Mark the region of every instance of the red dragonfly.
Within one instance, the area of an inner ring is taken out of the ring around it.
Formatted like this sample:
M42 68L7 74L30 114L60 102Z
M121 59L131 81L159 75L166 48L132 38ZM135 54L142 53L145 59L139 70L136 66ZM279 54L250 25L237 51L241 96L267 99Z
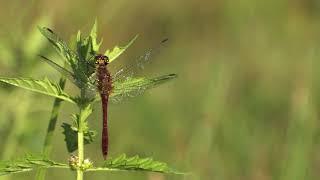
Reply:
M96 54L94 57L95 66L94 67L95 71L90 78L94 80L87 81L85 82L75 78L75 74L67 70L54 62L43 56L41 56L45 61L56 69L77 85L81 84L85 84L87 88L86 88L90 93L90 90L94 90L100 94L101 101L102 105L103 120L102 129L101 148L104 159L106 159L108 154L109 145L108 132L108 107L109 101L117 103L129 97L133 97L142 94L146 90L155 86L163 83L176 77L176 74L170 74L157 77L153 78L133 78L134 73L140 69L144 69L144 65L150 62L152 55L156 54L163 45L167 40L166 38L165 40L161 41L160 45L155 48L150 49L146 51L143 55L137 58L126 66L118 68L111 66L114 64L109 64L109 60L108 56L101 54ZM110 69L115 69L113 74Z

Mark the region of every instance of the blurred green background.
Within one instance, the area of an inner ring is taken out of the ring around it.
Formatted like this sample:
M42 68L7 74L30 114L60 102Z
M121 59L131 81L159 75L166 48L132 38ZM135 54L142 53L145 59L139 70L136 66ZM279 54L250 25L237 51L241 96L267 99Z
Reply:
M66 41L79 30L88 32L97 16L99 37L105 39L101 50L125 43L135 35L140 35L137 41L120 59L125 60L139 55L146 49L154 45L166 36L170 39L166 47L141 75L154 76L169 73L179 73L178 79L149 91L144 95L118 105L111 105L109 110L110 118L110 156L116 156L124 152L130 155L152 156L156 159L167 162L177 169L194 173L188 176L165 175L150 173L113 173L103 172L87 173L84 179L144 179L153 180L176 179L203 179L262 180L279 179L283 180L318 179L320 164L320 126L319 121L320 91L320 61L320 0L270 0L266 1L248 0L236 1L232 0L174 1L169 0L155 1L142 0L132 1L125 0L63 1L7 1L1 0L0 5L0 75L13 77L20 76L38 78L48 77L56 81L60 76L57 72L39 59L36 54L53 56L54 50L37 30L37 26L49 26ZM0 93L0 160L6 160L21 157L27 153L37 154L41 152L43 142L52 106L53 99L49 97L1 84ZM69 155L66 150L60 125L64 122L70 122L70 114L78 110L68 104L63 104L55 137L52 158L65 163ZM100 147L100 133L96 143L86 146L85 154L98 164L102 162ZM75 172L63 170L49 170L47 179L75 179ZM101 118L100 104L96 104L95 112L90 118L90 126L100 132ZM0 179L33 179L35 171L22 174L0 177ZM71 92L75 89L68 83L66 91ZM62 60L55 58L58 63Z

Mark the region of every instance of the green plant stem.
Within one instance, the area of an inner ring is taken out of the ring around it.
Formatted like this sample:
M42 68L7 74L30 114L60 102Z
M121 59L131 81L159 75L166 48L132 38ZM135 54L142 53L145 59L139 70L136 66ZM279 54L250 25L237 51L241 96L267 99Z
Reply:
M80 168L77 169L77 180L83 180L83 174L82 165L84 158L84 149L83 136L83 132L80 132L80 129L78 132L78 150L79 166Z
M44 157L48 159L50 155L52 150L52 141L56 125L61 104L62 100L57 98L56 98L54 102L53 106L49 123L47 130L47 134L46 135L42 152ZM40 168L37 172L36 177L37 180L44 180L46 175L46 171L48 171L44 168ZM65 77L61 77L59 83L60 87L63 89L64 89L66 81Z
M82 167L84 159L84 137L83 128L81 127L85 126L83 124L85 120L86 119L83 119L84 116L82 114L84 110L84 107L80 107L80 117L78 127L78 161L79 159L78 163L77 176L77 180L83 180L83 171Z
M54 102L52 111L49 124L48 126L47 133L44 144L43 153L43 154L47 159L51 153L52 149L52 141L56 125L58 117L58 115L60 108L62 100L57 98L56 98ZM59 84L62 89L64 89L66 81L67 80L63 77L60 78Z

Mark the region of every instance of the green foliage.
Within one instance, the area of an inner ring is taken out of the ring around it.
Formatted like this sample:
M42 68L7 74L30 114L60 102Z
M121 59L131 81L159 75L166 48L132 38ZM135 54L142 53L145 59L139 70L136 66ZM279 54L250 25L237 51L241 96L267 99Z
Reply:
M100 43L97 43L97 26L98 28L97 20L95 20L95 22L90 33L90 36L92 40L92 51L97 52L98 52L101 44L102 44L103 40L101 39Z
M65 42L57 35L50 29L46 27L41 27L43 28L39 28L40 32L46 37L60 55L64 58L65 62L71 66L73 73L72 77L75 81L71 80L80 88L84 88L85 86L86 85L81 82L86 82L87 79L84 72L83 64L84 63L79 60L79 55L76 54L72 49L68 47L67 43ZM44 60L45 59L48 64L52 66L61 73L63 72L62 69L64 69L55 63L50 62L50 60L42 56ZM70 76L67 76L69 79L70 80ZM88 49L88 46L84 48ZM66 75L66 72L62 74Z
M65 136L65 140L67 149L70 154L78 149L78 140L77 142L78 136L78 131L74 127L69 124L63 122L62 127L64 129L63 133ZM84 143L85 145L94 142L95 136L96 136L96 132L94 131L88 130L84 132Z
M104 163L102 167L97 167L89 169L87 170L90 171L104 170L107 171L147 171L163 173L183 174L183 173L176 171L169 167L166 163L158 161L156 161L151 158L141 158L138 156L128 157L124 154L121 155L115 158L110 158L104 162Z
M59 65L48 59L42 56L48 64L52 66L61 73L65 75L81 89L84 90L87 86L90 77L94 72L94 65L92 68L92 62L87 60L94 56L98 52L100 44L96 44L97 28L96 22L93 27L89 36L84 38L81 36L81 32L78 31L76 42L77 48L76 46L76 51L72 50L61 38L50 29L46 27L39 28L40 32L46 37L60 55L63 57L67 64L69 64L72 70L72 76L69 75L68 70L63 70L66 68L59 67Z
M66 43L60 38L50 29L46 27L39 27L39 31L41 32L43 36L45 36L48 40L53 46L57 52L59 54L68 62L72 64L74 64L76 55L68 46L67 43Z
M41 80L36 80L29 78L12 78L0 77L0 81L5 83L9 84L22 88L26 89L43 94L61 99L71 103L75 103L73 99L66 93L63 91L61 87L57 84L52 82L46 78L47 79Z
M88 124L88 118L89 116L92 112L92 107L90 104L83 108L82 107L80 114L73 114L72 117L72 123L73 121L72 127L70 124L64 123L63 123L62 127L64 130L63 134L65 135L65 140L67 148L70 153L75 151L78 147L78 133L80 128L84 135L84 144L89 144L93 142L96 135L96 132L89 129Z
M70 168L66 164L58 163L51 160L47 159L43 157L28 156L26 157L18 160L1 162L0 165L0 176L5 175L16 173L24 172L33 170L39 168Z
M97 22L96 20L91 30L90 35L84 38L81 35L81 31L78 31L76 42L77 46L77 52L80 60L84 62L88 60L94 60L92 57L96 54L98 53L100 46L102 43L102 39L98 45L97 40Z
M97 54L100 45L97 45L96 42L97 27L96 23L95 23L89 36L84 38L81 36L81 32L79 30L78 32L76 42L77 46L76 48L78 55L78 63L76 68L72 68L76 78L77 76L82 82L86 82L86 84L89 80L89 77L93 74L95 70L94 67L94 55Z
M81 110L80 114L73 115L73 119L74 127L78 128L76 129L80 129L84 130L88 129L87 124L87 118L89 117L93 110L91 104L89 104L87 105L81 109ZM82 123L83 123L82 127L80 127L81 122Z
M124 154L123 154L115 158L110 158L104 162L104 164L100 167L93 167L92 162L90 167L85 169L85 171L145 171L162 173L177 174L184 174L186 173L179 172L171 168L164 162L156 161L151 158L141 158L138 156L128 157ZM31 171L40 168L70 168L68 164L59 163L48 159L41 156L33 156L29 155L21 159L10 161L4 161L0 163L0 176L16 173L26 172L27 171ZM78 161L78 157L74 156L69 157ZM77 162L73 162L75 164L74 168L77 168ZM84 162L90 161L86 159Z

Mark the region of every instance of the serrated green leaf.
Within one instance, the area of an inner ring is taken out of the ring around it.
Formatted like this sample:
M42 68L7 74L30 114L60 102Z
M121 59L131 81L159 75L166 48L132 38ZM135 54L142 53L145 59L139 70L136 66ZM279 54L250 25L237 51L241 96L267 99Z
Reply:
M86 61L91 54L93 53L92 50L92 39L91 41L90 37L83 38L80 31L78 31L77 38L77 52L79 56L79 60L83 62L87 62ZM79 61L78 63L80 63Z
M62 56L71 67L73 72L72 74L72 78L71 79L70 73L67 73L60 68L57 68L56 64L46 61L60 72L67 76L69 80L70 80L81 89L84 89L86 86L88 81L88 77L94 72L94 68L90 68L90 66L88 66L87 58L92 55L92 42L90 38L92 38L90 36L84 39L81 38L81 34L79 30L77 37L77 44L76 42L77 48L77 54L71 49L68 47L67 43L66 43L60 38L54 32L48 28L45 27L39 28L40 32L45 36L54 47L58 53Z
M93 110L91 105L90 104L88 105L84 108L82 110L80 116L79 115L80 120L86 120L92 112Z
M41 80L37 80L29 78L12 78L0 77L0 82L6 83L9 84L22 88L26 89L43 94L61 99L71 103L75 103L73 99L66 93L64 92L58 84L54 83L47 79Z
M102 44L102 39L98 45L97 42L97 19L96 19L94 24L91 30L90 35L92 42L92 49L94 52L98 52L101 44Z
M67 149L69 153L71 153L78 149L78 134L76 130L69 124L63 122L62 127L64 129L63 133L65 136L65 140ZM93 131L88 130L84 131L84 144L89 144L93 142L96 135L96 132L94 131Z
M132 157L127 159L126 166L133 166L133 167L137 165L139 162L139 156L135 155L137 156Z
M126 156L127 155L123 154L118 157L112 160L111 158L110 160L110 164L123 164L121 163L126 162Z
M132 45L133 42L137 39L138 35L137 35L125 46L124 47L116 46L111 50L106 50L106 52L104 53L107 57L108 55L109 61L110 62L112 62L114 60L124 52L128 47Z
M92 65L93 63L94 58L93 58L96 53L97 45L93 43L96 43L95 37L91 37L91 35L90 35L86 37L82 37L82 35L80 31L79 31L77 35L77 43L76 41L77 47L77 51L79 58L77 64L77 66L73 68L73 71L75 76L78 81L83 82L85 86L86 85L89 77L94 73L95 69L94 65ZM83 86L81 85L77 85L81 88L83 88ZM93 33L94 35L94 32L90 32Z
M94 56L99 50L99 48L102 43L102 41L100 41L99 45L97 42L97 20L95 20L95 22L90 32L89 36L88 36L84 38L81 36L81 32L79 31L78 30L77 39L77 50L80 57L80 60L89 60L91 56Z
M151 163L152 165L153 159L151 158L142 158L141 160L140 158L140 163L139 167L144 168L148 167Z
M57 35L50 29L46 27L39 27L39 30L43 36L45 36L54 47L59 54L67 60L67 62L73 66L75 65L76 54L68 47L67 43L66 43Z
M78 138L77 133L78 132L74 130L70 124L64 123L62 125L63 130L64 129L63 133L65 137L66 146L69 153L71 153L75 151L76 149L77 151L77 136Z
M79 116L80 115L74 114L71 115L72 123L72 127L77 129L73 129L76 130L78 129L78 122Z
M124 154L123 154L118 157L114 158L109 158L109 159L105 161L104 165L101 167L97 167L88 169L88 171L101 171L99 170L106 171L133 171L131 170L138 171L147 171L163 173L183 174L185 174L180 172L176 171L171 168L165 163L157 161L155 161L151 158L140 158L139 156L129 157L128 157Z
M4 161L0 162L0 176L5 175L16 173L24 172L34 170L38 168L69 168L69 166L65 164L55 162L51 160L41 157L28 156L26 157L18 160L10 161Z

